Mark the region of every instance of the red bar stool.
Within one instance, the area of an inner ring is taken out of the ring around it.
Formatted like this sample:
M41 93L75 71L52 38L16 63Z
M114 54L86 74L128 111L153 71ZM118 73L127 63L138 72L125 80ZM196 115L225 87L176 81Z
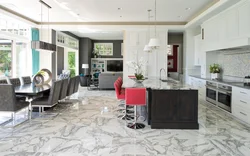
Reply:
M134 123L131 124L131 123L126 126L133 129L141 129L145 127L145 125L141 123L137 123L136 120L137 122L137 106L145 106L146 104L146 88L126 88L125 91L125 95L126 105L133 106L134 106Z
M118 115L118 118L122 118L125 117L126 113L124 112L126 111L124 102L125 100L125 91L121 89L121 85L123 85L118 81L116 80L114 84L115 92L116 92L116 96L119 101L118 107L119 106L123 106L123 108L119 109L118 108L118 112L122 112L120 113L122 114Z

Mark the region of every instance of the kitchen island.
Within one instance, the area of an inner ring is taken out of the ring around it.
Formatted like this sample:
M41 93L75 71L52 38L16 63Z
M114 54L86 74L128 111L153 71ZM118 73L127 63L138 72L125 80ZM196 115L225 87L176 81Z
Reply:
M199 129L198 118L198 90L194 90L189 86L181 82L170 79L162 81L157 78L150 78L141 83L136 83L132 80L124 80L123 87L127 88L128 87L143 87L147 88L147 120L149 125L154 129Z

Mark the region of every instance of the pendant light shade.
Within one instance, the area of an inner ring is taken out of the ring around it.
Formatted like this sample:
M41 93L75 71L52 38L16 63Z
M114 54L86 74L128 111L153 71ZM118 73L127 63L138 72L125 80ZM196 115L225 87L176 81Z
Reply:
M151 52L152 49L150 49L152 48L147 45L146 44L143 51L146 52Z
M156 36L156 0L155 1L155 34L154 38L151 38L149 42L148 46L152 48L150 49L156 49L160 47L160 41Z
M148 45L150 47L153 49L159 48L160 46L160 40L157 38L151 38Z

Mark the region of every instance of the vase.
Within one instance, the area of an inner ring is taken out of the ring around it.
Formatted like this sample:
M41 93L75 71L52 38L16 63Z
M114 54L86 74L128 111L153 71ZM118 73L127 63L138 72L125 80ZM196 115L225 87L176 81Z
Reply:
M219 78L219 73L211 73L211 80L218 80Z

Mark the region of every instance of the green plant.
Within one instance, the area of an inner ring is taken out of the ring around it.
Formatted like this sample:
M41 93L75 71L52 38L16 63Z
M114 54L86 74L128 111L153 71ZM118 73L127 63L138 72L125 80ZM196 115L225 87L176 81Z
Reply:
M211 73L220 73L220 68L219 64L214 64L209 66L210 72Z
M145 77L141 74L136 74L135 72L135 76L137 80L141 80Z

